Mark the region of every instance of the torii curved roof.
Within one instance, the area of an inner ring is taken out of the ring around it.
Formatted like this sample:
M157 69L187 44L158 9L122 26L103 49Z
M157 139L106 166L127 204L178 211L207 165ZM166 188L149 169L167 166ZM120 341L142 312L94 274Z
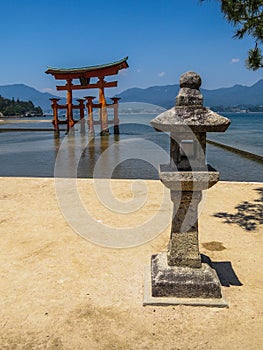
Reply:
M128 56L116 62L106 64L86 67L74 68L58 68L48 67L45 73L47 74L51 74L57 79L77 79L83 77L87 78L96 77L102 77L110 75L114 75L118 73L119 70L124 69L129 67L127 62Z

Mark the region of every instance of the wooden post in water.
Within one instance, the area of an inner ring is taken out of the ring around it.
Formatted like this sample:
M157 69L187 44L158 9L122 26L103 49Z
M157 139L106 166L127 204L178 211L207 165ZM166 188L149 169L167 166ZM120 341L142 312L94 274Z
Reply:
M121 99L120 98L114 97L110 99L112 100L114 105L113 104L114 114L114 134L117 135L119 134L119 121L118 112L119 102L117 102Z
M84 119L84 112L85 108L84 103L85 100L83 99L77 99L77 102L79 102L79 106L80 120Z
M70 128L74 126L73 112L72 97L72 79L67 79L67 133L69 132Z
M104 92L104 86L106 82L104 81L104 77L101 78L100 77L98 82L99 86L99 102L101 105L100 113L101 131L100 133L102 137L103 136L109 135L108 123L108 119L107 106L106 100Z
M58 101L61 99L57 98L50 98L51 102L52 102L51 106L53 111L53 121L52 123L54 127L54 131L57 136L59 136L60 133L59 128L58 111Z
M88 113L88 134L92 136L94 135L94 129L93 112L93 99L96 97L92 96L86 96L85 98L87 102L86 105Z
M80 128L81 134L85 134L85 119L84 121L85 112L84 114L85 108L84 102L85 100L83 99L77 99L77 102L79 102L78 108L79 110L80 124Z

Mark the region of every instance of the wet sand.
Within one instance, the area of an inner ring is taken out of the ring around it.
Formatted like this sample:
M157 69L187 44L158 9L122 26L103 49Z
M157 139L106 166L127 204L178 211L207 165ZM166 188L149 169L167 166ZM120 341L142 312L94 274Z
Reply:
M159 307L143 306L144 267L150 262L151 255L166 250L169 234L169 227L149 243L129 249L109 249L91 243L74 232L60 211L56 197L53 179L41 178L0 178L1 205L0 238L1 242L0 271L1 276L0 287L0 349L7 349L137 349L262 349L263 319L262 267L263 261L262 245L263 241L262 206L263 183L240 183L220 182L208 191L200 219L200 250L214 262L221 274L224 294L230 304L228 309L201 307L177 306ZM91 179L78 180L78 189L85 205L92 208L92 212L97 220L106 220L109 225L116 226L141 222L156 210L163 185L158 181L146 181L148 192L146 207L130 215L124 216L121 221L118 215L106 210L96 198ZM115 180L113 186L116 196L124 201L132 198L129 180ZM169 213L172 209L169 201L164 208ZM135 188L134 196L140 195ZM73 209L75 203L69 203Z

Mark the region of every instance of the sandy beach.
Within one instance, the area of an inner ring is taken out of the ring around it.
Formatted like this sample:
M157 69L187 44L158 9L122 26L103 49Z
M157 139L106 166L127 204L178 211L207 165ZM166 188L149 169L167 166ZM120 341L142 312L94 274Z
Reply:
M1 205L0 234L1 245L0 268L1 279L0 284L0 349L88 349L92 350L183 349L262 349L263 319L263 294L262 290L263 270L263 227L262 223L263 183L242 183L220 182L207 192L199 222L200 251L214 262L221 274L224 294L229 303L229 308L174 306L161 307L143 306L144 269L150 262L151 255L166 250L169 234L169 226L152 241L130 249L111 249L96 245L77 234L67 222L58 205L53 178L0 178ZM93 179L82 179L76 184L85 207L89 207L97 221L104 220L107 225L116 226L139 224L156 211L163 186L159 181L145 181L149 193L143 209L127 215L116 215L102 205L93 189ZM139 191L132 193L130 180L115 180L112 185L117 198L124 201L140 195ZM166 202L164 210L171 213L171 202ZM69 203L72 207L74 215L74 203Z

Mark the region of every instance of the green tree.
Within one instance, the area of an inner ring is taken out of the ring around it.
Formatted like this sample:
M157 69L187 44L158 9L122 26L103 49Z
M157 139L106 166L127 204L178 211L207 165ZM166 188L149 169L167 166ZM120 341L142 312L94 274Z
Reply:
M254 39L255 43L254 48L250 49L247 56L246 65L248 69L256 70L263 67L263 57L261 49L263 42L263 0L218 0L221 4L221 10L224 16L229 23L233 24L236 29L234 36L234 38L242 39L245 35L249 35ZM200 0L201 3L208 0Z

